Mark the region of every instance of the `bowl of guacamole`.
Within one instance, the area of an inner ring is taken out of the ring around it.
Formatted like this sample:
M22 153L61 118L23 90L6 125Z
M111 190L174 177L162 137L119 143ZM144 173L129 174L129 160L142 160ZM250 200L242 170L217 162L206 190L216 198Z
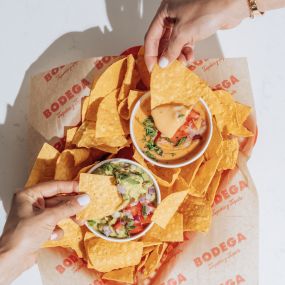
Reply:
M128 241L140 238L148 232L153 225L151 219L155 209L161 200L160 191L159 187L151 172L139 164L131 160L125 159L115 158L100 162L88 171L89 173L99 175L111 176L113 181L122 200L122 202L113 214L99 219L91 219L86 222L86 226L97 236L106 240L118 242Z

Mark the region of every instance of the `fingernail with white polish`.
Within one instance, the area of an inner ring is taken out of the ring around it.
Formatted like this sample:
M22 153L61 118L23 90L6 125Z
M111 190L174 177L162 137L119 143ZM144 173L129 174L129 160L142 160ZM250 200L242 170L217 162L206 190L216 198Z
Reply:
M80 206L87 206L85 205L89 204L90 200L90 197L86 194L82 194L84 195L81 195L77 197L77 201Z
M159 66L162 68L166 68L168 66L169 62L169 60L165 57L161 57L159 61Z
M56 232L53 232L50 237L50 240L55 241L53 240L57 240L58 236Z

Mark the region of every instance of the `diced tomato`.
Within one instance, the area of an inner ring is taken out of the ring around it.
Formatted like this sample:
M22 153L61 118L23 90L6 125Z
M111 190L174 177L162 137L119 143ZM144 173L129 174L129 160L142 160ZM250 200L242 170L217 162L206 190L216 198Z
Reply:
M155 144L157 141L161 136L161 133L159 130L154 140Z
M123 226L119 220L117 223L116 221L116 225L115 223L114 228L116 231L121 229Z
M133 206L129 206L125 209L128 210L130 210L133 217L137 216L141 216L142 214L142 207L141 203L136 204L138 205Z
M130 231L129 233L131 234L135 234L139 233L144 230L144 227L140 224L135 224L135 228Z
M196 111L195 111L193 108L187 118L187 120L193 119L196 120L200 117L200 113Z
M150 224L151 223L151 219L152 215L147 215L149 216L142 216L141 221L141 222L143 225Z

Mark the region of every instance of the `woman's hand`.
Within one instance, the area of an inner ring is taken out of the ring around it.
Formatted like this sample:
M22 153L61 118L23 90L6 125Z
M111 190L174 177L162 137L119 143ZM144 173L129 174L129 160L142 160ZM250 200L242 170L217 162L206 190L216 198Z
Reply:
M88 204L90 200L89 196L85 194L81 195L77 195L78 189L78 183L74 181L70 182L58 181L53 181L39 184L30 188L27 188L15 194L10 212L8 216L0 242L0 284L7 284L12 281L15 277L32 265L35 261L37 251L46 240L51 239L56 240L61 237L63 233L59 228L56 228L57 223L62 219L74 216L78 212L84 208ZM61 196L59 194L66 194Z
M196 42L204 39L210 36L220 29L228 29L237 26L242 20L250 15L248 0L163 0L159 9L150 26L145 38L145 62L150 72L162 52L159 62L160 67L165 67L177 58L183 62L188 63L192 59L194 46Z

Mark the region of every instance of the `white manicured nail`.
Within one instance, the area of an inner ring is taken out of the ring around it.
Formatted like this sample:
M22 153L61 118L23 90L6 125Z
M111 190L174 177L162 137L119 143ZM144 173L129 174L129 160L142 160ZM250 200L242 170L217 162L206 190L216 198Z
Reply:
M55 241L53 240L57 240L58 236L56 232L53 232L50 237L50 240Z
M169 62L169 60L165 57L161 57L159 61L159 66L162 68L166 68L168 66Z
M87 206L85 205L89 204L90 200L90 197L86 194L82 194L84 195L81 195L77 197L77 201L80 206Z

